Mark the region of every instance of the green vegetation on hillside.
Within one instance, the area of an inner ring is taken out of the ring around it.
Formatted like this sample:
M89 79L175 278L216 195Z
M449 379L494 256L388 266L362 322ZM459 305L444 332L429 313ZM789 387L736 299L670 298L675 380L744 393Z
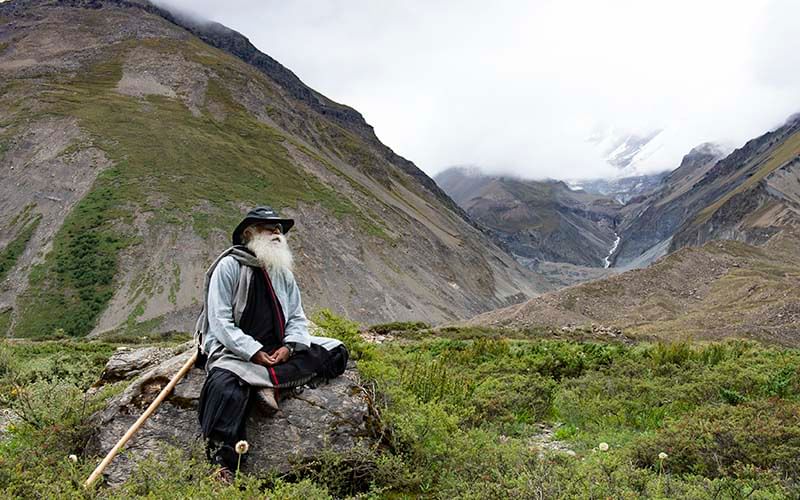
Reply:
M114 165L99 174L89 194L76 206L54 238L53 250L44 263L31 273L29 291L20 298L20 312L14 335L46 339L58 327L71 337L89 333L113 294L120 250L139 241L132 227L133 220L146 220L151 230L191 227L204 238L219 227L231 228L238 222L241 206L268 203L279 208L305 203L323 205L333 216L350 218L371 228L371 234L382 235L384 231L347 199L290 161L281 133L258 120L232 98L228 87L247 82L233 59L196 42L145 41L146 47L155 50L181 51L188 59L197 58L194 51L204 49L203 62L211 65L219 76L208 79L205 108L195 117L182 101L154 95L141 100L115 92L115 86L122 76L123 57L134 44L124 43L108 48L109 58L78 74L74 81L52 82L43 98L46 103L45 113L77 117L81 128L90 134L94 146L102 149ZM213 115L207 108L213 103Z
M192 448L190 457L175 450L141 464L130 480L118 490L102 492L100 496L137 497L211 497L249 498L257 494L285 498L373 497L496 498L786 498L800 495L800 350L763 347L749 342L653 344L626 345L519 337L512 340L470 331L453 330L417 340L400 334L395 342L369 346L359 340L357 325L324 311L315 318L328 334L345 339L354 355L375 408L371 426L380 439L377 448L340 454L323 451L315 460L282 477L242 476L232 489L214 483L200 449ZM56 406L60 421L48 420L37 426L20 420L0 438L0 488L7 494L22 496L81 496L80 482L91 470L99 458L82 456L74 465L65 456L82 449L76 433L86 421L63 409L71 406L62 400ZM26 366L40 366L17 387L26 394L42 380L85 388L112 349L108 344L52 343L38 344L8 344L0 350L0 374L6 386L21 365L12 360L24 355ZM3 404L18 409L19 393L8 396ZM27 461L34 448L38 461Z
M96 188L81 200L65 220L46 262L33 268L29 278L30 287L18 298L22 313L15 329L16 336L33 337L47 337L59 330L70 336L87 334L113 294L113 280L116 270L116 254L126 243L111 227L111 214L119 214L117 206L119 199L112 185L97 186L108 183L113 184L114 171L107 171L97 180Z
M0 336L5 336L11 323L11 318L13 310L10 306L4 310L0 311Z
M24 224L15 237L7 246L0 251L0 283L4 280L8 272L13 268L21 254L23 253L40 222L41 217L38 213L30 220Z

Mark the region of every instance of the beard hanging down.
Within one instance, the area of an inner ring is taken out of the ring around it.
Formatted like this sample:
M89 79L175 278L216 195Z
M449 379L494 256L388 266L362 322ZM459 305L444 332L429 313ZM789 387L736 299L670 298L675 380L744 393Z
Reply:
M286 237L283 235L264 233L256 233L251 238L246 245L255 255L263 267L269 271L292 271L293 265L293 257L288 245Z

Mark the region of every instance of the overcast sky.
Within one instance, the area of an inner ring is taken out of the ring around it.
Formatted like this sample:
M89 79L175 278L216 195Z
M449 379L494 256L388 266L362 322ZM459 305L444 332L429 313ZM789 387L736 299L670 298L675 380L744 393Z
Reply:
M571 179L615 175L616 169L605 162L603 150L587 139L602 134L647 133L661 129L656 148L638 165L643 172L675 168L683 155L700 142L715 141L734 147L776 126L800 108L800 2L789 0L634 0L630 1L562 0L552 1L294 0L158 0L161 5L172 6L221 23L246 35L256 47L284 64L312 88L361 112L383 142L431 175L451 165L477 165L491 172L516 174L525 177Z

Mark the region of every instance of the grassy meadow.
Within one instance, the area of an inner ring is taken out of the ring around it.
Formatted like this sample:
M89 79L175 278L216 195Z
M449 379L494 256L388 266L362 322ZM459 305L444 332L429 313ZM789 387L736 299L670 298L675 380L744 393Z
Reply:
M241 475L230 488L215 482L201 450L166 449L160 458L142 462L132 479L118 489L82 490L81 483L100 460L81 453L88 435L87 418L125 383L109 386L87 398L85 394L118 344L111 342L67 340L5 342L0 349L0 390L3 415L13 415L0 436L0 489L10 498L175 498L179 497L362 498L796 498L800 492L800 351L767 347L744 341L701 344L626 344L551 339L535 333L456 329L429 331L417 323L375 327L375 332L392 332L393 339L382 344L366 344L359 335L358 325L324 311L315 318L328 334L347 341L372 399L375 446L342 454L323 451L317 459L282 477Z

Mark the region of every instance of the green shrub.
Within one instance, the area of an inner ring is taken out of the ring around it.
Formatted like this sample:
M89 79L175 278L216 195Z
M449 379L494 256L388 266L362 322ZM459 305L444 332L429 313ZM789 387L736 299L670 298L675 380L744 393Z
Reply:
M49 381L76 385L80 390L84 391L97 381L107 361L115 349L113 345L101 342L59 341L50 341L46 342L15 342L7 344L4 348L9 352L14 366L13 377L13 382L22 385L42 381Z
M430 360L417 355L412 362L402 367L399 374L399 381L402 387L414 395L422 402L433 402L445 401L457 405L463 404L471 392L472 388L467 377L463 377L459 367L450 364L446 358L438 358Z
M87 415L87 407L88 399L78 387L72 383L41 380L25 386L16 386L11 403L12 410L22 421L37 429L58 425L75 426Z
M498 424L527 424L548 419L552 414L552 400L557 383L552 379L534 373L529 375L515 374L506 374L488 378L479 383L475 389L474 398L477 410L474 416L474 423L479 425L483 422L490 422Z
M610 453L595 453L579 461L560 458L556 464L537 490L544 489L548 493L537 497L566 499L581 498L609 498L632 499L647 498L670 499L684 498L699 499L774 499L795 498L798 491L797 487L773 472L744 468L734 477L709 478L691 474L679 475L666 471L639 468L623 454Z
M336 498L348 498L355 495L364 494L376 495L389 490L400 490L417 489L419 481L419 474L411 470L401 457L361 446L357 446L345 452L335 452L331 450L324 450L314 458L298 466L287 476L297 480L308 480L322 487Z
M33 219L24 225L17 235L0 253L0 282L2 282L8 273L15 265L19 257L24 251L34 232L38 226L41 219L41 215L37 214Z
M425 330L430 328L430 324L418 321L416 322L395 322L373 325L369 327L369 331L373 332L377 334L384 335L394 332L403 332L401 333L417 332L421 330Z
M308 500L326 500L332 498L324 488L306 479L294 483L246 474L238 474L232 485L225 485L214 479L215 470L205 458L202 446L197 443L188 452L166 445L159 451L138 462L130 478L112 494L118 498L216 498L235 499L270 498Z
M103 406L105 400L119 391L121 387L107 387L89 397L74 385L62 382L39 381L17 389L11 396L12 410L19 416L0 441L0 491L13 498L81 498L95 496L84 491L82 483L96 465L95 461L80 460L76 464L67 459L72 454L81 455L89 436L88 416Z
M372 347L361 338L359 324L345 318L338 316L328 309L322 309L310 317L314 323L324 330L324 335L337 339L343 342L347 348L352 358L356 360L367 359L374 354Z
M525 363L520 368L526 371L534 371L544 376L549 376L556 380L579 377L587 370L593 370L611 364L613 359L622 351L623 347L607 344L569 342L557 341L541 341L519 345L518 357Z
M774 396L782 398L789 397L792 393L793 386L796 382L797 367L793 365L790 365L774 372L766 382L764 387L765 393L769 396Z
M730 389L724 388L720 388L720 397L727 403L733 405L737 405L746 401L748 398L744 395L735 390Z
M724 361L737 359L757 345L749 341L733 340L720 343L715 343L700 347L694 351L694 359L705 366L714 366Z
M4 378L8 378L14 374L16 370L16 361L10 349L4 345L0 344L0 379Z
M736 360L759 347L752 341L733 340L728 341L703 345L693 344L687 341L673 342L669 343L661 342L654 344L645 344L635 347L632 352L637 359L648 359L653 368L669 367L671 365L678 367L688 365L696 366L713 367L726 361Z
M439 498L535 498L534 492L542 493L542 486L553 469L552 465L538 459L535 450L530 449L522 440L506 438L493 431L484 429L472 429L467 431L454 433L450 439L451 451L434 465L429 477Z
M800 478L800 404L776 399L770 399L744 403L737 406L719 405L704 407L687 414L650 437L644 437L634 445L632 455L637 466L656 468L658 454L665 451L669 456L666 465L671 472L699 474L708 477L735 476L742 466L750 465L759 469L776 471L796 481Z
M663 365L672 364L680 366L693 357L693 351L688 342L663 343L659 342L654 346L646 351L648 356L655 365Z
M679 344L675 345L642 345L618 351L607 365L598 364L595 370L587 371L580 377L562 381L554 399L554 407L557 416L573 427L581 428L580 438L612 429L642 431L659 429L669 418L677 418L696 407L716 403L740 404L745 401L761 398L769 392L770 379L788 399L797 396L797 383L794 376L788 383L790 369L797 366L798 354L793 351L778 352L746 342L725 342L703 346Z

